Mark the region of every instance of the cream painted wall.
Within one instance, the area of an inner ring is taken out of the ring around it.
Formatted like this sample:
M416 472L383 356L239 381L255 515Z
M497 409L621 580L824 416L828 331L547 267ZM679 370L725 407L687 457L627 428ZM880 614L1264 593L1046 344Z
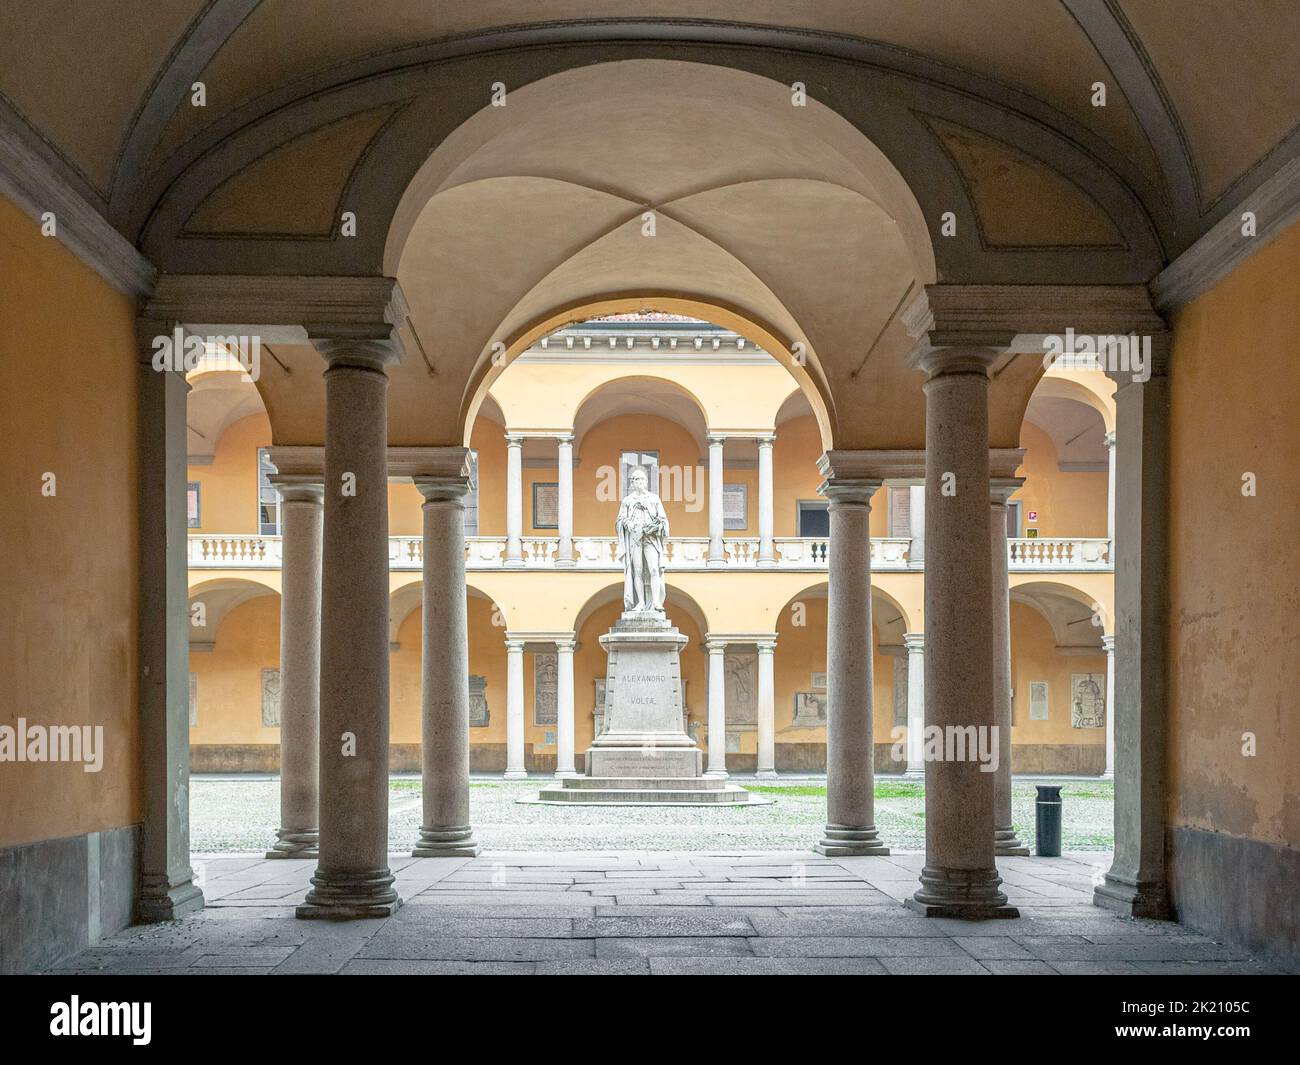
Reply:
M5 444L0 450L0 481L6 492L0 511L0 626L0 673L4 686L0 724L103 726L104 767L94 774L73 763L0 762L0 847L130 825L141 820L137 711L138 520L137 366L134 302L114 290L8 200L0 197L0 357L5 382L0 408ZM41 492L46 474L54 475L54 496Z
M196 677L197 723L190 730L190 744L279 744L279 728L262 726L261 697L261 678L263 668L279 669L280 596L268 594L241 603L228 613L217 630L213 650L189 655L189 669Z

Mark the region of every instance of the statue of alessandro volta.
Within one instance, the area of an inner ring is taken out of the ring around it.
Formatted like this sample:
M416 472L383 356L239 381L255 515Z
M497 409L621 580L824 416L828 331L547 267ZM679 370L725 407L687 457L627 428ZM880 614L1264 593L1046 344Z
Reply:
M630 471L627 492L622 502L616 522L618 545L617 556L624 564L624 613L653 611L662 615L665 601L664 567L668 534L668 519L660 498L648 489L649 479L645 467L637 466Z

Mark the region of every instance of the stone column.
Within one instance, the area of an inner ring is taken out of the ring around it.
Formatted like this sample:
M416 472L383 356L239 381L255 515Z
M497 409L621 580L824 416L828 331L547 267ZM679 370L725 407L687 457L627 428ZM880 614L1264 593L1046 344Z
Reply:
M140 356L137 371L138 403L138 502L141 519L137 553L141 804L143 819L140 847L140 874L137 916L143 922L173 920L204 905L203 892L194 884L189 852L188 595L187 582L186 461L186 406L189 387L182 370L153 369L153 337L173 335L171 322L141 319L137 324Z
M709 449L709 544L707 565L711 567L726 566L726 559L723 539L724 533L723 496L724 476L723 453L725 437L710 433L707 438Z
M1103 775L1105 779L1114 779L1115 747L1115 714L1114 710L1115 684L1115 637L1107 635L1102 637L1102 645L1106 655L1106 740L1105 765Z
M924 350L918 363L926 373L926 575L924 592L926 625L925 690L927 729L942 729L944 737L973 734L987 751L997 725L992 644L992 566L989 530L988 371L996 353L988 348L943 347ZM994 775L969 751L946 750L944 758L926 760L926 852L920 887L908 905L928 915L974 919L1018 916L1001 891L994 855Z
M725 687L725 659L726 641L707 637L706 646L708 657L708 698L707 713L708 735L708 766L705 776L724 777L728 775L726 768Z
M774 435L758 436L758 471L759 475L758 496L758 515L759 549L757 565L761 567L776 566L776 559L773 532L774 523L773 506L773 455Z
M757 641L758 661L757 716L757 777L767 779L776 778L775 757L775 729L774 725L775 709L774 656L776 640L772 638Z
M423 496L422 673L422 825L412 854L416 857L472 857L481 852L471 828L469 790L469 726L467 593L465 575L464 500L470 489L468 450L458 447L430 449L426 470L413 476L414 483Z
M578 777L575 765L575 737L574 660L575 642L571 635L556 640L557 660L557 757L556 778Z
M504 779L524 779L527 775L524 746L525 721L524 712L524 641L507 637L507 707L506 711L507 751L507 763Z
M400 358L400 344L391 326L334 328L315 344L325 359L326 417L320 666L320 816L319 865L298 917L353 918L390 916L401 905L387 861L389 766L389 594L386 366Z
M304 472L295 460L300 449L271 449L271 460L278 472L270 477L281 498L282 534L282 580L280 640L280 825L277 842L267 854L267 858L318 858L319 821L318 808L321 578L323 479L323 453L315 454L315 472Z
M555 565L562 567L571 567L575 565L573 536L573 438L572 433L558 437L558 548Z
M908 655L907 755L906 776L916 778L924 778L924 737L925 715L924 682L925 678L924 633L906 633L903 638Z
M507 477L506 510L507 537L504 564L508 567L523 567L522 542L523 514L522 493L522 453L523 435L508 432L505 437L507 444Z
M823 471L831 474L820 490L829 499L827 645L827 821L822 839L813 849L830 856L889 854L874 825L873 648L871 612L870 501L882 480L847 477L834 469L835 458L823 459Z
M1108 537L1110 541L1110 551L1109 558L1113 564L1115 556L1114 551L1115 523L1116 513L1115 507L1116 497L1116 433L1112 431L1105 434L1104 440L1108 455Z
M1000 856L1027 856L1030 850L1015 834L1012 811L1012 691L1007 529L1009 497L1023 484L1023 479L1009 475L1023 460L1023 451L997 452L990 456L991 465L999 466L990 482L990 545L992 557L992 611L993 693L998 732L998 767L995 776L994 834L995 853Z
M1134 916L1161 918L1169 916L1165 847L1167 803L1166 739L1169 600L1167 569L1169 534L1169 393L1167 335L1154 336L1150 379L1142 383L1126 373L1110 373L1116 380L1116 519L1114 560L1115 812L1115 854L1104 883L1094 889L1095 903Z

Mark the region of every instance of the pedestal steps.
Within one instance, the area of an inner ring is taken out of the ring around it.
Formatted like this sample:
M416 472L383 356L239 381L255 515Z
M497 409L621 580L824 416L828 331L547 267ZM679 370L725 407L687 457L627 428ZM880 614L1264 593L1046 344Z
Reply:
M704 776L684 778L578 777L561 779L540 791L537 801L543 803L601 805L731 805L764 804L769 800L757 798L744 789L721 778Z

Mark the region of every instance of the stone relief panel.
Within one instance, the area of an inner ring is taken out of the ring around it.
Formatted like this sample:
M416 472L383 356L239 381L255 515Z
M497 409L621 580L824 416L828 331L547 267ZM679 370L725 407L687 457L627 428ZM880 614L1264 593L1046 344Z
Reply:
M892 658L893 670L892 702L893 706L893 725L898 726L906 726L908 710L908 660L906 655L897 655Z
M1105 674L1072 674L1071 722L1072 727L1078 729L1094 728L1099 729L1105 727Z
M469 702L469 727L488 727L490 714L486 693L487 678L483 676L470 674L468 678Z
M264 727L279 727L281 722L281 677L279 668L263 668L261 679L261 705L262 723Z
M558 657L555 652L534 654L534 724L540 726L553 726L557 724L557 695Z
M1029 693L1030 699L1029 720L1048 720L1049 714L1049 696L1048 681L1030 681L1029 686Z
M756 725L757 652L727 652L724 657L725 695L725 718L727 725Z
M814 728L825 727L827 721L826 710L827 694L823 692L796 692L794 696L794 710L792 724L793 728Z

